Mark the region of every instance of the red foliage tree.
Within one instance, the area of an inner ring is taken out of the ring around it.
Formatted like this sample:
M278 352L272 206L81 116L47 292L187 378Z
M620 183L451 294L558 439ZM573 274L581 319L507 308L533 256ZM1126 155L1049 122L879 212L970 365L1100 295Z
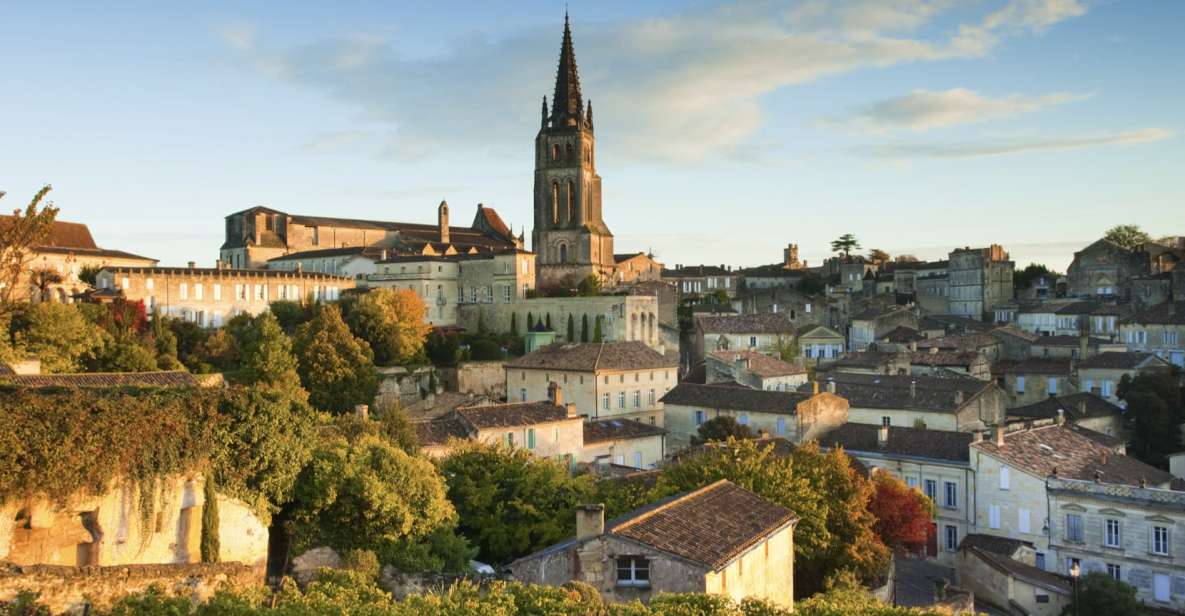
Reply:
M905 483L885 472L878 472L873 477L876 489L869 508L876 518L874 530L884 543L896 552L920 552L925 549L929 536L933 504L929 499L918 490L908 487Z

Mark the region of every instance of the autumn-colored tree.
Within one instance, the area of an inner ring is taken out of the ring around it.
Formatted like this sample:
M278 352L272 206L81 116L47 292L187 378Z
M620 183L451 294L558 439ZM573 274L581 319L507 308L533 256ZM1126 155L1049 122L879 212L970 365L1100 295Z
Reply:
M31 287L37 289L37 300L46 301L50 300L49 291L54 284L60 284L64 280L60 272L56 269L50 266L45 266L32 269L30 276Z
M912 254L898 254L894 259L895 262L900 263L915 263L920 261L918 257Z
M431 328L426 319L427 309L423 302L413 291L406 289L375 289L360 297L351 308L347 317L347 323L354 334L368 343L373 351L376 365L400 365L408 363L421 355L426 339Z
M869 261L878 265L886 263L890 261L890 255L886 251L876 248L874 248L869 251L868 256Z
M918 490L908 487L905 483L886 472L877 472L873 478L875 490L869 509L876 519L874 530L883 543L895 552L917 553L924 550L929 538L933 502Z
M37 192L24 210L16 209L11 216L0 217L0 318L7 316L16 293L21 290L28 291L24 281L29 264L33 258L33 249L37 246L46 243L50 235L59 210L50 202L42 203L51 189L51 185L46 185ZM0 192L0 199L5 195Z

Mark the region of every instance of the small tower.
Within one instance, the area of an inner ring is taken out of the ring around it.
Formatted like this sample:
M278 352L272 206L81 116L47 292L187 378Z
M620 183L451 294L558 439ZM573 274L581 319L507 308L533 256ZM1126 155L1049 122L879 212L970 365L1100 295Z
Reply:
M446 201L442 200L438 207L438 215L439 241L444 244L448 244L450 241L449 230L449 220L448 205Z

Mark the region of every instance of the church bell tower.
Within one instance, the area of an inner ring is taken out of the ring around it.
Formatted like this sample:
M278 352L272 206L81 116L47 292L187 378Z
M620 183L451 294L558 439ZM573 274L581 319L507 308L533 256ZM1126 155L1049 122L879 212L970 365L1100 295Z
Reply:
M595 171L595 141L591 100L586 106L582 98L569 21L566 14L554 93L549 111L546 95L543 100L540 129L535 141L534 221L532 248L537 255L537 283L539 287L573 286L590 273L608 281L614 272L613 237L602 218L601 203L601 179Z

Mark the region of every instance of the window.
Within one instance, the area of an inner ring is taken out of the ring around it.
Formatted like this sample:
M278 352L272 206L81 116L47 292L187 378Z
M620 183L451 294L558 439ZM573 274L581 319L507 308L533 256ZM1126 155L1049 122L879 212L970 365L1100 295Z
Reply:
M214 284L212 288L213 288L213 295L214 301L218 302L221 301L221 284Z
M757 337L755 336L750 336L749 339L749 346L752 347L757 347Z
M957 509L958 505L957 490L957 484L953 482L944 482L944 507L952 509Z
M634 452L634 468L643 468L643 458L641 452Z
M179 283L179 298L182 300L188 300L188 283Z
M989 526L993 529L1000 529L1000 507L994 504L989 506Z
M610 409L610 394L604 393L602 396L602 407L605 411Z
M636 389L633 393L633 404L634 408L640 408L641 404L641 391Z
M1107 574L1115 580L1121 581L1121 567L1117 564L1107 563L1106 568Z
M1047 390L1049 394L1058 394L1058 379L1055 377L1049 377Z
M617 454L614 458L614 464L618 466L624 466L624 454Z
M1157 602L1168 602L1171 600L1170 585L1170 579L1168 575L1158 573L1153 576L1154 597Z
M749 418L747 413L741 413L738 418L738 424L745 426L747 426L749 422Z
M527 432L527 449L534 449L536 445L536 433L534 428L529 428Z
M947 525L945 528L945 549L949 552L956 552L958 545L958 527L951 525Z
M145 288L148 290L153 290L154 288L154 281L152 278L148 278L145 282Z
M1025 393L1025 377L1022 375L1018 375L1016 378L1016 393L1021 394Z
M656 403L656 393L655 389L650 389L648 393L648 405L653 407Z
M1045 570L1046 568L1046 558L1044 553L1038 552L1035 555L1035 565L1038 569Z
M1106 519L1104 524L1105 530L1104 545L1107 547L1117 548L1121 547L1121 536L1120 521L1116 519Z
M520 401L524 401L524 403L527 399L527 391L525 388L521 388L523 389L520 389Z
M786 421L784 417L778 417L776 421L776 426L775 431L777 436L784 436L786 432Z
M509 303L511 300L513 286L512 285L505 285L503 288L503 292L504 302Z
M617 586L643 587L650 587L650 577L649 564L648 560L642 557L632 556L620 557L616 558L617 572Z
M1162 526L1152 526L1151 552L1156 555L1169 555L1169 531L1168 527Z
M626 393L623 391L618 392L618 409L624 409L626 405Z
M704 411L700 410L694 410L694 421L696 426L702 425L704 423L705 419L704 415Z
M890 427L891 425L891 417L889 416L882 416L881 421L881 426L884 427Z
M1083 521L1081 515L1069 513L1066 516L1066 526L1065 537L1068 542L1082 543L1084 539L1083 528Z
M1010 482L1010 469L1006 466L1002 466L1000 470L999 481L999 486L1001 490L1008 490Z
M918 479L912 476L908 476L906 479L907 486L912 489L918 488L919 483Z
M1112 382L1108 380L1103 380L1105 381L1101 381L1101 392L1102 396L1106 397L1110 397L1112 394Z
M1026 509L1018 509L1018 529L1020 533L1028 534L1031 533L1030 511Z
M1065 572L1068 576L1073 569L1076 564L1081 572L1081 562L1079 558L1073 557L1068 557L1065 561Z
M506 432L504 442L508 447L513 447L515 443L514 434L513 432Z
M928 498L929 498L933 501L936 501L937 483L935 480L927 479L924 482L924 492Z

